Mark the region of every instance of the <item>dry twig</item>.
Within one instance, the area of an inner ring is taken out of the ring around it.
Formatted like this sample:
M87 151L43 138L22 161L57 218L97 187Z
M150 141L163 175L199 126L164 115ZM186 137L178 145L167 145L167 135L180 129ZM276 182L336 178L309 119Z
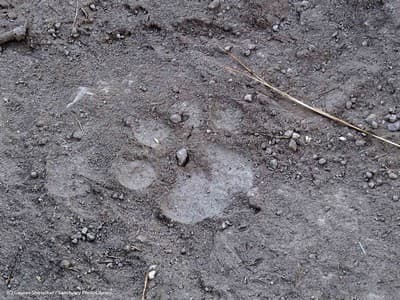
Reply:
M75 36L77 33L77 21L79 9L79 0L76 0L75 14L72 28L71 35L71 36Z
M146 272L145 278L143 291L142 294L141 300L146 300L146 296L148 287L149 279L149 272Z
M245 64L237 57L231 53L223 50L229 57L240 65L246 72L241 71L234 68L229 67L225 67L226 70L232 73L239 74L249 78L256 81L260 83L272 91L289 100L307 109L338 123L345 126L362 133L370 136L383 142L394 146L400 149L400 144L394 142L380 136L372 132L363 129L346 121L339 118L317 108L311 106L280 90L264 80L262 77L257 74L249 67Z

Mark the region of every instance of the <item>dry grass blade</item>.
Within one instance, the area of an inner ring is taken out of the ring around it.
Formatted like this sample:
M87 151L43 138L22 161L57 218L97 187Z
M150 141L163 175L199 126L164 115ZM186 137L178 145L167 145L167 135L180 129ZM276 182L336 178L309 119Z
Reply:
M247 71L247 73L230 67L225 67L226 70L232 73L239 74L249 78L258 82L268 88L272 91L293 102L305 108L340 124L370 136L383 142L394 146L400 149L400 145L383 137L379 136L372 132L363 129L346 121L341 119L322 110L311 106L280 90L264 80L263 78L258 75L249 67L245 64L238 58L232 54L228 52L224 51L228 56L236 62Z
M77 21L79 9L79 0L76 0L75 14L74 18L73 23L71 34L72 37L77 31Z
M141 300L146 300L146 296L148 287L149 279L149 274L147 271L145 277L143 292L142 293Z

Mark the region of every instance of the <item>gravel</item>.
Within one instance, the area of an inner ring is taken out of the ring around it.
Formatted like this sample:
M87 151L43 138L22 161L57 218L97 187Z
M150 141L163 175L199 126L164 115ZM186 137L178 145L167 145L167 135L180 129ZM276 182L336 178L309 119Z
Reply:
M291 149L293 151L297 151L297 147L298 149L296 141L293 139L291 139L288 146L290 150Z
M251 94L247 94L244 96L244 100L248 102L252 102L253 100L253 95Z
M154 279L156 275L156 271L155 270L151 270L148 274L148 276L149 280L153 280Z
M95 241L96 237L94 233L88 233L86 236L88 241L90 242Z
M357 145L355 146L363 146L367 143L363 140L361 139L357 139L359 140L356 140L355 144Z
M294 139L299 139L301 137L299 133L295 132L293 132L292 137Z
M294 132L292 131L294 130L287 130L286 132L285 130L284 137L291 138Z
M72 265L72 264L69 260L63 259L65 260L61 260L60 265L61 268L65 269L69 269Z
M71 138L79 141L82 139L84 134L83 134L82 130L76 130L78 131L74 131L71 136Z
M378 128L377 117L375 114L370 114L365 120L373 129L377 129Z
M392 123L396 122L398 119L397 115L395 114L389 114L385 116L384 119L386 121Z
M184 148L180 148L176 153L177 162L179 166L185 166L188 160L188 153L186 149Z
M276 159L272 159L270 162L270 164L271 168L276 169L278 166L278 161Z
M214 0L208 5L208 9L213 10L218 9L220 7L221 3L221 1L219 0Z
M264 150L268 149L267 148L267 143L263 142L261 145L261 149Z
M393 123L387 125L387 129L392 132L399 131L400 129L400 121L395 121L397 122Z
M172 123L177 124L181 122L182 122L182 116L179 114L172 114L169 119Z

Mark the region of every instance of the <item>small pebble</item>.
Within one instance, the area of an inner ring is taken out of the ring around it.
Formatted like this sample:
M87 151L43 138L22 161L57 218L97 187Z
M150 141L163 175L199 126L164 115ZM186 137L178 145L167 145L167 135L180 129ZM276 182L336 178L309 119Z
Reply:
M177 85L173 85L175 86L171 86L173 87L171 88L174 93L179 94L180 92L180 90L178 86Z
M270 164L271 168L276 169L278 166L278 161L276 159L272 159L270 162Z
M257 47L256 44L250 43L247 44L247 49L250 50L256 50Z
M180 252L183 256L184 255L187 253L185 248L183 247Z
M279 25L278 24L274 24L272 27L272 29L274 32L278 32L279 30Z
M18 15L14 12L11 11L7 13L7 16L10 18L8 19L14 20L18 18Z
M318 161L318 164L321 165L325 165L327 162L328 161L324 158L320 158Z
M94 5L93 3L89 5L89 8L93 11L97 10L96 9L95 3Z
M363 146L367 143L363 140L360 139L356 140L355 144L357 145L355 146Z
M301 12L307 10L309 8L310 4L310 2L305 0L304 1L296 2L295 4L295 8L297 12Z
M295 140L293 139L291 139L288 146L289 146L289 150L290 149L293 151L297 151L297 144Z
M177 160L179 166L185 166L188 160L188 153L186 149L185 148L181 148L176 152L176 156Z
M230 52L232 49L233 48L232 45L227 45L229 46L225 46L224 49L225 51Z
M374 189L376 185L374 181L370 181L368 184L369 188L373 189L373 187Z
M36 171L32 171L30 175L31 178L34 179L38 178L38 173Z
M247 57L249 57L251 55L251 51L248 49L247 49L243 51L243 55Z
M172 114L169 119L172 123L177 124L181 122L182 122L182 118L181 114Z
M251 94L247 94L244 96L244 100L248 102L252 102L253 100L253 95Z
M227 228L228 226L232 226L232 223L229 221L227 220L223 222L221 227L222 227L223 230Z
M208 5L208 9L213 10L214 10L220 7L221 3L221 1L219 0L214 0Z
M294 139L299 139L300 138L300 134L295 132L293 132L292 137Z
M400 121L397 121L397 122L390 124L387 125L387 129L392 132L399 131L400 129Z
M397 120L398 119L396 114L389 114L385 116L384 119L384 120L389 122L392 123L396 122Z
M370 114L365 120L371 127L375 129L378 128L378 124L376 120L377 118L375 114Z
M398 177L398 175L394 172L390 171L388 174L389 178L393 180L397 179Z
M64 269L69 269L72 265L70 261L68 260L62 260L60 263L60 267Z
M368 171L366 173L366 177L367 179L371 179L373 177L373 173Z
M392 198L393 203L394 202L398 202L399 200L399 196L397 195L393 195Z
M83 134L82 130L76 130L78 131L74 131L71 137L71 138L79 141L80 140L83 138Z
M96 237L95 234L91 233L88 233L87 236L86 235L88 241L90 242L94 241Z
M266 148L265 152L267 153L265 154L271 155L273 152L274 151L270 148Z
M88 232L88 228L86 227L84 227L81 231L82 234L86 235Z
M378 123L376 121L372 121L371 120L370 125L373 129L377 129L378 127Z
M317 257L318 256L314 253L312 253L308 255L309 259L316 259Z
M268 149L267 148L267 143L263 142L261 145L261 149L264 150Z
M155 278L156 274L156 270L152 270L148 272L148 278L149 280L153 280Z
M350 110L352 107L353 103L350 101L346 101L345 108L346 106L346 109Z
M73 27L71 31L71 35L73 38L77 38L81 35L80 34L77 29L76 27Z
M339 140L343 142L347 141L346 137L341 136L340 138L339 136Z
M284 133L284 137L288 138L292 138L293 132L293 130L288 130Z

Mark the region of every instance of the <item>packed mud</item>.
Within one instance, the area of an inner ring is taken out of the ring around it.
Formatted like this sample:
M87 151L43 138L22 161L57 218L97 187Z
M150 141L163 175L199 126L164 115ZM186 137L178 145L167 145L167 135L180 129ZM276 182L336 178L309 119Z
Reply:
M399 206L400 149L359 133L291 103L248 78L228 72L224 66L241 68L223 52L233 53L271 84L311 105L396 142L400 142L399 78L400 24L400 5L398 0L279 1L263 0L133 1L76 0L56 1L0 0L0 34L28 23L26 39L0 44L0 249L1 299L205 299L398 299L400 295L400 218L397 213Z

